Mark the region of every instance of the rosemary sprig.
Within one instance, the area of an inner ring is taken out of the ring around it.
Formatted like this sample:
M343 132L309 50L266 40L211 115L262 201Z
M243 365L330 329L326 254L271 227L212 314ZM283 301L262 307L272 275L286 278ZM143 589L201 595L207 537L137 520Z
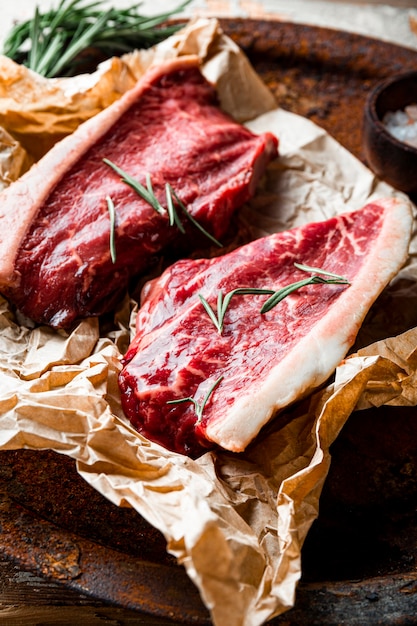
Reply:
M115 207L113 201L110 196L106 196L106 200L109 214L110 222L110 253L112 262L115 263L116 261L115 236L115 222L116 218L115 213Z
M224 325L224 317L233 296L238 295L265 294L271 294L275 293L274 290L251 288L238 288L228 292L224 298L221 289L218 293L217 302L217 315L205 298L200 293L198 296L204 308L217 329L219 334L222 334Z
M33 18L14 25L6 37L3 46L3 54L47 77L62 76L77 72L76 60L85 50L94 48L106 57L128 52L136 48L147 48L163 40L178 30L181 24L161 26L168 19L185 8L191 0L185 0L174 9L154 16L143 16L138 13L141 2L128 8L102 10L103 0L88 2L84 0L60 0L58 6L42 13L36 5Z
M197 417L197 423L201 422L204 409L209 399L213 393L216 387L219 385L223 378L221 375L211 386L203 399L201 403L199 403L192 397L186 397L169 401L167 401L167 404L178 404L187 402L191 402L194 406Z
M295 291L305 286L313 284L350 284L346 278L321 269L301 264L294 263L295 267L303 271L312 272L320 275L313 275L308 278L290 284L274 292L272 296L265 302L260 312L263 314L269 311L273 308L286 297Z
M186 233L184 227L178 215L177 206L179 207L187 219L209 239L218 246L222 248L222 244L212 235L196 220L192 216L169 183L165 185L167 208L163 207L155 195L153 189L150 175L146 173L146 187L114 163L108 159L104 158L103 162L109 166L120 175L122 181L128 185L145 201L160 214L168 213L169 222L170 226L176 226L182 234Z
M297 263L293 263L295 267L303 271L319 274L290 284L276 291L271 289L255 288L237 288L228 292L225 297L220 289L218 292L217 303L217 314L213 309L205 298L200 293L198 296L204 308L220 335L223 332L225 315L231 300L236 295L252 295L267 294L272 296L264 303L259 313L263 314L269 311L277 305L283 299L295 291L307 285L314 284L350 284L346 278L318 268Z

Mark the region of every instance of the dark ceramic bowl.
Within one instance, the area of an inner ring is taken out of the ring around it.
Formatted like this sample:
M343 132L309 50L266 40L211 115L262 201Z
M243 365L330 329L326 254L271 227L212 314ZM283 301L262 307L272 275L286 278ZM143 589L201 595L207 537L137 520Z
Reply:
M390 111L404 110L405 107L411 104L417 104L417 71L413 71L387 79L379 84L368 96L365 107L363 129L363 145L365 158L369 167L376 173L378 177L400 190L410 194L417 194L417 149L395 138L385 127L382 122L385 114Z

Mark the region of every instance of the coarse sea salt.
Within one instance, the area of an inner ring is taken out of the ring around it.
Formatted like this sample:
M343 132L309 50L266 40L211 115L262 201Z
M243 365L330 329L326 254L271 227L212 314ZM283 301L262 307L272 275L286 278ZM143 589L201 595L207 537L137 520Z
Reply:
M391 111L386 113L382 121L387 130L394 137L400 141L409 145L417 148L417 104L411 104L403 110Z

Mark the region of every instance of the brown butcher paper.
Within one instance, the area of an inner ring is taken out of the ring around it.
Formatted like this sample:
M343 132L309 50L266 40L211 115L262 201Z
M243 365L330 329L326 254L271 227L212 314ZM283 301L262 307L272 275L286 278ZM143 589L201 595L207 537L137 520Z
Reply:
M382 405L415 405L417 401L416 357L417 333L414 319L410 318L407 332L397 332L398 318L391 307L380 310L377 303L360 333L361 348L340 363L330 384L280 416L243 455L212 450L196 460L170 452L142 437L128 424L121 409L117 383L121 357L130 340L136 304L126 299L117 312L115 330L103 337L96 319L83 320L71 334L42 327L32 329L26 320L15 319L2 299L0 313L0 450L25 448L54 450L72 457L84 479L116 505L132 507L165 535L168 548L196 584L216 626L256 626L294 606L301 571L300 552L308 530L318 514L319 498L330 464L329 448L353 410ZM3 65L24 95L16 107L18 92L8 96L0 91L0 123L17 131L25 148L37 159L33 146L39 138L45 148L127 88L152 63L177 54L199 54L206 77L217 84L223 107L255 131L273 131L280 140L280 159L269 168L265 184L240 217L254 237L359 208L372 198L396 195L393 189L379 180L323 130L307 120L277 108L272 97L235 44L222 33L216 20L193 20L185 29L151 51L133 53L104 64L94 75L68 79L41 79L3 59ZM388 289L394 305L414 296L417 275L415 235L408 263Z

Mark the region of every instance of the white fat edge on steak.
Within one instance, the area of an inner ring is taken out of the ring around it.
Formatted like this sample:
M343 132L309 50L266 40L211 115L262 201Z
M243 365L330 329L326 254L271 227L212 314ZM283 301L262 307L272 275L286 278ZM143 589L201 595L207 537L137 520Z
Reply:
M44 202L66 173L88 150L106 134L117 121L135 102L144 90L162 75L191 67L201 67L198 57L190 55L170 60L150 68L138 81L135 86L108 107L83 123L71 134L62 139L23 175L0 193L0 287L13 284L17 278L14 271L15 260L20 246Z
M386 215L379 235L365 262L349 287L343 291L336 302L325 315L283 360L273 367L265 380L255 389L251 387L246 395L240 395L225 415L213 416L206 425L205 434L207 438L225 449L235 452L242 452L277 412L304 397L327 380L341 362L352 345L369 309L384 288L396 275L407 259L413 223L411 205L406 201L392 198L371 202L383 207Z

